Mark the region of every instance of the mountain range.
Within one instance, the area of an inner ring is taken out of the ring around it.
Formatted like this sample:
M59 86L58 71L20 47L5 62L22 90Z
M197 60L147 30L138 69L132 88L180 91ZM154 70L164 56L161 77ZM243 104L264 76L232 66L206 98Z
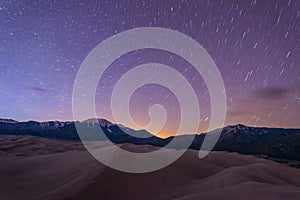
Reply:
M91 137L93 132L100 125L107 138L100 138L102 140L109 140L117 144L129 143L139 145L151 145L159 147L162 147L169 143L174 137L180 137L180 139L184 140L192 135L173 136L164 139L153 135L145 130L134 130L120 125L114 124L104 119L91 119L81 122L62 122L58 121L40 122L34 121L20 122L10 119L0 119L0 134L5 135L28 135L48 138L52 138L68 140L80 140L76 130L75 124L86 129L88 135L91 130ZM243 154L248 154L262 156L267 158L282 159L300 161L300 129L267 128L261 127L250 127L239 124L238 125L228 126L224 127L221 131L221 135L213 150L216 151L222 151L235 152ZM205 135L210 134L210 132L196 135L194 140L189 149L199 150L205 137ZM124 129L131 134L125 134Z

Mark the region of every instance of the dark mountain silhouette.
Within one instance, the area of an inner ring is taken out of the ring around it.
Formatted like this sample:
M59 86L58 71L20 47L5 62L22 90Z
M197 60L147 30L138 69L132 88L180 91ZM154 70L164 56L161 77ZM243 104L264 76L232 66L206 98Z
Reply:
M79 136L76 129L77 128L83 129L86 134L86 138L91 140L96 139L101 141L109 139L113 142L119 144L123 143L142 144L148 144L156 146L161 146L165 144L165 140L155 136L151 134L145 130L138 130L138 131L125 127L121 125L114 124L104 119L89 119L82 122L62 122L58 121L40 122L35 121L21 122L10 123L3 119L0 119L0 134L15 135L28 135L51 138L70 140L80 140ZM100 125L107 138L98 136L97 131ZM125 133L122 129L126 129L131 135ZM144 138L139 138L140 135ZM131 136L136 135L137 137Z
M104 140L108 139L116 144L129 143L140 145L146 144L161 147L166 145L175 137L180 137L180 139L184 140L192 135L174 136L164 139L155 136L144 130L137 131L123 126L114 124L104 119L91 119L81 122L63 122L58 121L40 122L33 121L23 122L19 122L9 119L0 119L0 134L13 135L28 135L51 138L70 140L80 140L75 127L75 123L76 123L77 127L82 128L86 131L87 138L91 139ZM221 131L221 136L218 141L213 150L218 151L222 151L237 152L243 154L262 155L273 158L295 160L300 161L300 129L266 128L249 127L239 124L237 125L224 127ZM196 135L194 140L190 147L192 149L200 149L201 146L206 134L212 134L210 132ZM107 137L95 137L95 132L100 126ZM131 133L130 135L123 132L124 128ZM139 138L139 136L143 136L143 138Z

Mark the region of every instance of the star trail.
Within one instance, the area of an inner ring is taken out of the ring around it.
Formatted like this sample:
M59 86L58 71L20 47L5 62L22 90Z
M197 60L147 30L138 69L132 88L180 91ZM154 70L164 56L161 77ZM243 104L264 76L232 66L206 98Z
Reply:
M0 1L0 117L21 120L72 120L72 90L76 74L82 62L89 52L102 41L117 33L137 27L163 27L181 32L191 37L204 47L219 68L226 88L228 109L225 124L235 124L240 123L252 126L283 127L299 127L300 111L300 5L300 1L285 0L205 1L178 0L144 1L95 1L85 0L39 1ZM96 98L97 113L103 118L113 121L110 106L110 97L114 83L129 69L140 64L153 62L165 64L179 70L190 82L195 89L201 111L200 132L206 130L210 116L210 106L208 90L203 80L194 73L193 67L183 59L168 52L151 49L144 49L123 55L110 66L98 87ZM168 128L162 135L171 135L178 125L178 102L168 89L157 85L146 85L135 92L130 105L133 119L142 124L146 124L149 119L147 112L150 105L157 103L164 105L168 111Z

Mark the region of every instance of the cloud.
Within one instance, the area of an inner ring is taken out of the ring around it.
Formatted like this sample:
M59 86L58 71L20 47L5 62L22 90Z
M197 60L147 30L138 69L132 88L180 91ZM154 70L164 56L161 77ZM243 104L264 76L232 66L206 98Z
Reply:
M262 99L272 99L276 100L284 98L290 91L290 90L286 88L276 87L265 87L267 88L263 88L257 89L252 91L250 95L257 98Z
M46 92L49 90L43 89L45 88L35 87L27 87L26 89L32 90L38 92Z
M253 113L240 109L240 110L236 108L229 108L227 112L227 115L233 117L238 117L248 115L252 115Z

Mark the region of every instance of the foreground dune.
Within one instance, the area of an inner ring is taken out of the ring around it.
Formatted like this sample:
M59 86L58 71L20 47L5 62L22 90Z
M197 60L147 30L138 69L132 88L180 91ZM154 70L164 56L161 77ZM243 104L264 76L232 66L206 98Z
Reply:
M77 200L116 199L145 200L149 199L162 200L166 199L189 200L197 199L213 200L217 199L244 200L262 199L279 200L300 199L300 170L267 160L256 158L256 157L224 152L213 152L203 159L197 159L197 151L190 150L181 158L167 168L152 173L138 174L131 174L116 171L101 164L86 152L80 143L25 136L0 136L0 199L7 200ZM126 144L123 148L139 151L144 148L156 148L149 146L138 146Z

